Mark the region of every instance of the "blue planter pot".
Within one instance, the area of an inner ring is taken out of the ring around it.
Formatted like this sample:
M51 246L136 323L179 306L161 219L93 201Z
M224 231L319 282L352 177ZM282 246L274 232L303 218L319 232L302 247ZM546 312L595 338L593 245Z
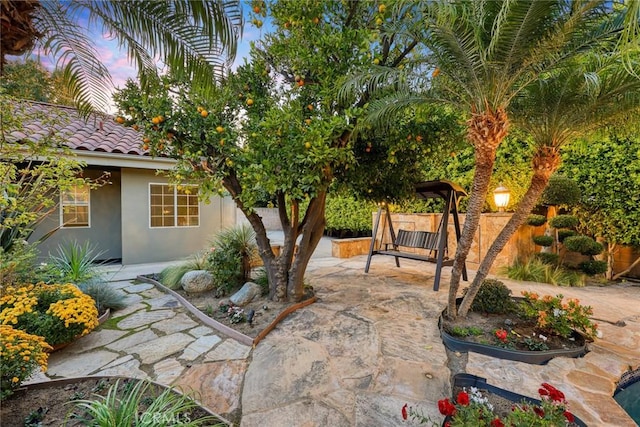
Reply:
M540 351L516 350L467 341L453 336L446 332L443 327L443 313L440 317L439 322L440 333L444 344L450 351L465 352L473 352L490 356L502 359L511 360L532 364L541 365L556 357L566 357L575 358L580 357L587 353L586 343L583 337L575 331L572 337L581 345L575 348ZM459 298L457 303L461 303L461 298Z

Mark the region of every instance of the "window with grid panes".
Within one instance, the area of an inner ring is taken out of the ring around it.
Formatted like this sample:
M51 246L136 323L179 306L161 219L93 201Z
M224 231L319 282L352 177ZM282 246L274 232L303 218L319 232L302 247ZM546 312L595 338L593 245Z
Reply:
M76 185L65 191L61 192L60 201L61 217L61 227L64 228L90 227L90 190L89 185Z
M199 212L198 187L194 185L175 186L166 184L150 184L150 227L195 227L199 226Z

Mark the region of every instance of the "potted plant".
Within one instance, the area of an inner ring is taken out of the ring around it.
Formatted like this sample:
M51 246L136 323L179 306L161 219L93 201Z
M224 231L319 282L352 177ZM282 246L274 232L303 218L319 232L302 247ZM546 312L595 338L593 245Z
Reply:
M560 390L548 383L542 383L538 391L541 399L534 399L490 385L483 378L468 374L456 374L453 380L453 389L455 398L446 398L438 401L438 410L445 418L441 425L448 427L461 427L465 426L484 427L496 427L513 426L518 427L531 426L548 427L569 426L585 426L584 422L570 412L565 396ZM410 418L421 423L430 423L433 427L440 424L423 415L420 411L405 404L402 409L402 419L406 420Z
M495 280L485 280L472 306L469 316L450 321L441 316L440 321L441 336L446 347L452 351L475 352L505 359L535 364L544 364L554 357L578 357L586 353L586 341L594 338L597 333L597 325L591 322L589 317L592 313L591 307L581 305L577 299L564 300L562 295L539 297L536 293L523 292L523 298L513 298L510 291L502 282Z

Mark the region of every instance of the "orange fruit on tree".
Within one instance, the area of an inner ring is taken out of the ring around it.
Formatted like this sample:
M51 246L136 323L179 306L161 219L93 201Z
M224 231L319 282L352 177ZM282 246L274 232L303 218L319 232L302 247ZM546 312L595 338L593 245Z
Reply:
M249 98L248 98L246 102L246 103L248 106L252 106L254 103L253 99Z
M221 126L217 126L216 129L217 132L220 133L224 132L225 128L224 130L224 127Z
M146 143L142 145L142 149L146 151L149 149L149 145Z
M311 147L311 143L309 142L305 142L304 146L305 146L306 149L310 149Z
M261 8L259 6L255 6L253 9L253 11L257 14L261 12Z
M319 17L314 17L312 20L313 23L317 25L320 21Z
M205 118L207 117L209 113L208 112L208 111L203 109L200 113L201 116Z
M301 79L298 81L297 82L298 87L300 87L304 86L305 83L303 79Z
M158 116L152 118L151 122L156 125L160 123L160 120Z
M382 4L380 4L378 8L379 13L384 13L386 10L386 5Z
M118 123L121 124L122 124L126 121L125 120L123 117L119 116L114 120Z
M314 109L314 106L310 104L308 106L307 104L307 108L310 112L311 111Z
M308 125L310 125L312 121L311 119L305 119L305 123Z

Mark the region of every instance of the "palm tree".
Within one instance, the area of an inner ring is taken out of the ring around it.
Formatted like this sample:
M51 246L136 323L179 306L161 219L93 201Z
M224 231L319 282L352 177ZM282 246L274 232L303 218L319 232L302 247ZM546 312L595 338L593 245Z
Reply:
M561 162L560 152L563 146L605 124L619 121L621 117L637 117L640 112L640 79L625 69L626 61L636 65L640 57L637 52L633 55L616 53L608 55L589 54L542 78L526 88L516 100L511 103L510 113L513 123L531 135L535 149L532 161L533 174L527 191L510 219L495 239L482 261L458 311L458 315L466 316L473 300L497 256L517 229L524 223L547 185L549 178L558 168Z
M395 91L391 96L370 103L374 110L368 121L385 121L408 106L426 102L441 102L459 108L467 117L467 137L475 150L475 171L462 234L457 247L450 283L447 315L452 318L457 316L456 300L462 271L476 231L489 187L497 149L507 134L510 126L509 105L522 91L542 77L578 55L600 46L605 42L618 41L620 32L636 21L625 20L627 9L612 11L606 0L555 0L543 1L527 0L475 2L452 2L444 0L429 2L417 2L414 8L422 10L424 31L417 36L427 51L428 64L433 64L431 76L424 74L425 63L416 67L420 74L416 77L399 76L388 70L352 79L344 91L353 90L365 81L370 85L391 85Z
M104 33L111 34L121 45L126 47L130 58L138 68L142 84L146 82L149 76L157 72L157 60L162 60L175 74L188 76L196 89L207 90L214 78L222 75L225 67L233 61L242 26L241 6L239 0L215 0L181 1L86 0L69 2L60 0L1 0L2 36L0 46L0 64L4 64L7 55L20 55L40 46L46 55L52 55L63 70L63 76L80 110L86 113L95 107L105 109L109 102L111 83L109 72L100 61L87 29L79 26L79 20L87 18L90 26L98 24Z

